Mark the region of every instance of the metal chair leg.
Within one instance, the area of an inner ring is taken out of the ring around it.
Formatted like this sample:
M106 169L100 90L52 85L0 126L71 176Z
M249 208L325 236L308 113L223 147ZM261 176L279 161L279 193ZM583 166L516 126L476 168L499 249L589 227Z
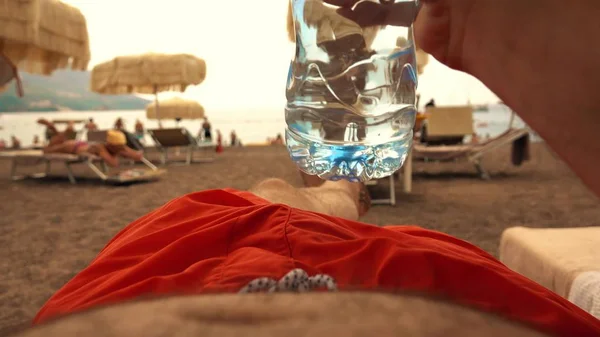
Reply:
M166 165L168 159L167 150L168 149L162 149L161 162L161 163L163 166Z
M12 180L16 180L20 178L17 175L17 169L18 165L17 160L13 160L12 163L11 167L11 171L10 175Z
M402 173L403 177L403 187L404 193L409 194L412 192L412 174L413 176L412 169L413 161L412 154L412 150L410 150L406 159L403 169Z
M154 171L157 171L158 169L157 167L148 160L146 158L142 157L141 161L148 167Z
M76 180L73 173L69 163L65 163L65 164L67 171L68 178L71 184L76 184Z
M106 174L105 173L107 172L104 172L95 165L92 161L88 161L87 164L90 169L100 178L104 181L106 181L108 178Z
M490 180L491 178L489 174L487 172L483 167L480 160L476 160L474 163L476 169L481 179L486 180Z
M397 205L396 204L395 185L395 176L396 175L392 174L389 179L390 179L390 204L393 206Z
M189 146L188 148L186 161L187 165L190 165L192 163L193 153L194 150L192 146Z

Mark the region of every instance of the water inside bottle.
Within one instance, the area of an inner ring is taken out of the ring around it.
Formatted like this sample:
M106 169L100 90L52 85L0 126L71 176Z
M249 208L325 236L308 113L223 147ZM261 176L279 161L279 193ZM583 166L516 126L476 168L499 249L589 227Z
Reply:
M352 181L363 181L385 177L398 170L405 161L412 142L412 131L415 119L415 93L417 82L415 52L410 28L389 26L361 27L339 15L335 8L325 5L319 0L293 0L297 45L295 58L291 62L286 91L288 102L285 112L288 128L286 134L288 149L291 157L302 171L331 180L346 179ZM404 4L414 5L412 1Z

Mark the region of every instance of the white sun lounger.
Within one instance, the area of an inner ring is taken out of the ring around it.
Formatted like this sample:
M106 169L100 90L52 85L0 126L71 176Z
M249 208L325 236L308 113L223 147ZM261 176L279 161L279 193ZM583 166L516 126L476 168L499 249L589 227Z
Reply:
M147 130L153 139L158 148L161 152L161 162L164 166L168 161L168 152L169 148L186 148L187 150L185 163L189 165L193 162L210 162L214 161L214 153L215 145L211 143L198 142L190 133L186 128L171 128L167 129L151 129ZM211 156L195 159L193 156L195 152L203 149L205 153L213 154Z
M482 158L493 150L509 144L526 135L531 131L527 128L520 128L518 129L511 129L496 137L480 144L472 144L441 146L426 146L419 144L415 144L413 148L413 152L416 159L423 159L437 161L447 161L466 160L473 163L480 177L487 180L491 177L483 167L482 162Z
M600 319L600 227L564 228L536 228L515 227L505 230L502 236L500 246L500 260L511 269L535 281L569 300L594 316Z
M145 181L155 180L166 171L161 170L144 158L141 161L149 168L144 170L130 170L118 175L109 175L107 167L102 159L96 156L83 156L71 154L54 153L46 154L39 150L19 150L13 151L0 152L0 159L7 159L12 160L11 177L14 180L21 180L28 177L35 178L42 178L48 176L51 170L52 164L60 164L64 165L67 171L67 177L72 184L76 184L77 182L71 166L77 164L86 165L98 178L107 183L120 184ZM30 175L19 175L18 172L19 167L26 166L35 166L45 164L44 172L37 173Z
M401 175L397 172L386 178L375 180L368 181L366 184L368 186L373 186L378 185L378 182L385 179L389 179L388 193L388 198L372 199L370 204L377 205L387 205L396 206L396 196L395 183L396 175ZM404 194L410 194L412 191L412 151L410 151L402 168L401 167L402 182L402 186Z

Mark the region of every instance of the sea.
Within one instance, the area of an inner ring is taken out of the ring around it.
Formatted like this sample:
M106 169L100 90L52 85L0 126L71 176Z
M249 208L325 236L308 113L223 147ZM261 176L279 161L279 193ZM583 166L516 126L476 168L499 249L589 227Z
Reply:
M147 129L158 128L158 122L154 120L147 120L145 110L128 110L126 111L71 111L49 112L26 112L0 113L0 137L9 143L12 134L21 140L22 147L31 145L36 134L43 142L44 138L45 127L36 123L37 119L44 118L50 120L80 120L85 121L89 118L93 118L99 129L110 129L117 118L122 118L126 129L133 130L136 120L140 120ZM244 145L267 143L267 138L273 138L279 133L283 134L285 130L285 121L284 114L283 109L260 109L254 110L250 113L239 111L216 113L214 117L208 114L214 132L220 130L226 143L230 134L233 130ZM511 110L503 104L496 104L485 106L479 106L474 113L474 128L480 139L493 137L507 130L510 120ZM202 120L183 120L178 123L172 120L162 120L163 127L185 127L194 135L198 134ZM526 124L518 116L514 122L514 126L522 126ZM84 123L76 123L78 130L83 132ZM532 141L542 141L537 135L532 134ZM152 140L148 138L146 144L151 144ZM58 126L59 130L65 127Z

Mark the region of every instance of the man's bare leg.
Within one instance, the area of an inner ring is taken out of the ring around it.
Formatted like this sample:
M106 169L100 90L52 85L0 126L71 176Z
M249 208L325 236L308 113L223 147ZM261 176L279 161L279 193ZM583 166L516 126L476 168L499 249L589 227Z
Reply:
M272 202L285 204L289 206L305 210L312 211L343 218L356 221L359 217L359 201L362 185L358 183L351 183L347 181L327 181L317 187L297 188L280 179L270 178L259 183L249 190L254 194Z

